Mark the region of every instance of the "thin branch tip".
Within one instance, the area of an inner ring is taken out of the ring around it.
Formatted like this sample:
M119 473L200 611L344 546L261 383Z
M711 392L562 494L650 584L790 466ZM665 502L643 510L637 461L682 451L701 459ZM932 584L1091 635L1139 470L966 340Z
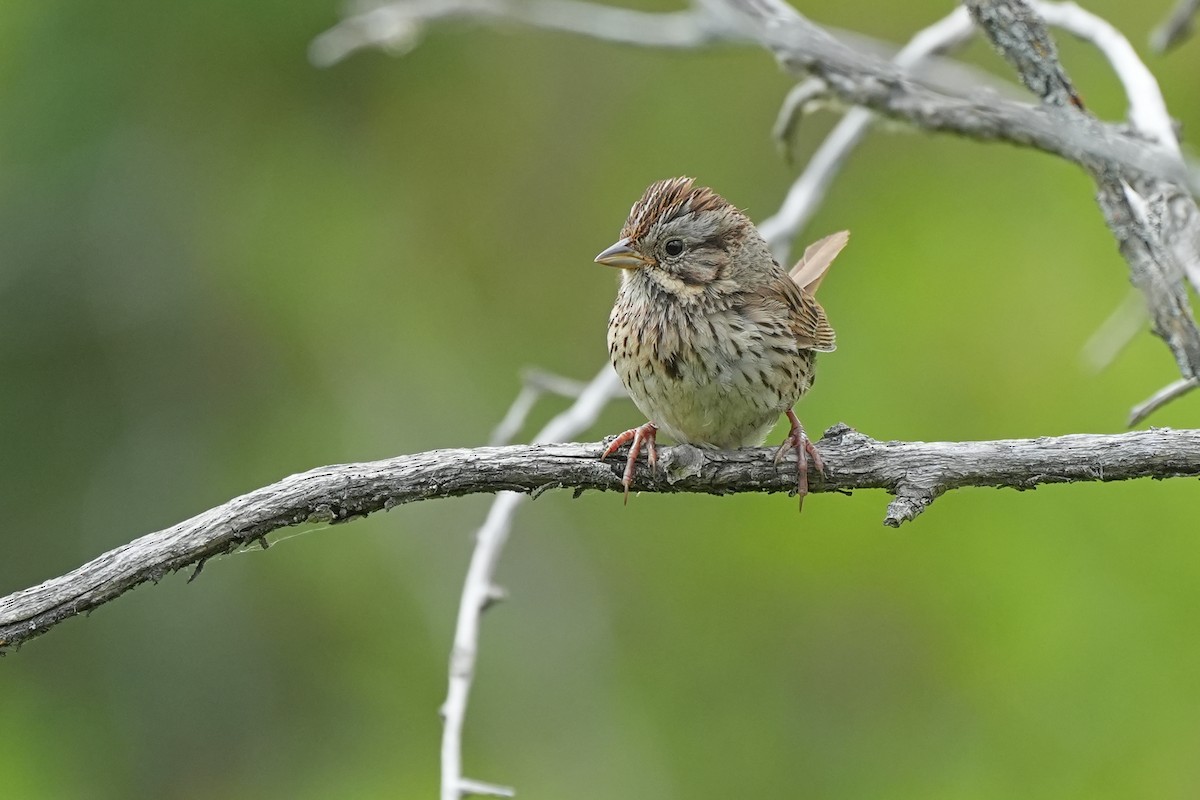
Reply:
M1160 408L1190 392L1200 385L1200 378L1192 378L1178 379L1157 392L1145 401L1132 409L1126 426L1131 428L1143 421ZM1152 428L1151 430L1162 431L1171 430L1167 428Z
M458 797L482 796L506 798L512 798L516 796L515 788L463 778L458 781Z

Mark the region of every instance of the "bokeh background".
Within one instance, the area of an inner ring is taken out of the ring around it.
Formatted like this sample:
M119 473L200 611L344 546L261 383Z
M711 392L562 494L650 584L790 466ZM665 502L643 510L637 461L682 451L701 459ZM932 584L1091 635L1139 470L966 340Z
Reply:
M369 51L324 71L306 62L306 46L339 18L337 0L160 2L0 4L0 595L28 586L243 492L312 466L484 442L514 396L527 364L587 380L605 359L604 328L616 277L590 260L615 237L629 205L652 179L691 173L761 219L770 214L835 117L805 120L789 166L768 136L788 79L757 49L656 53L509 27L443 26L403 59ZM800 517L786 496L640 496L548 494L523 510L499 573L512 599L487 616L465 747L469 776L517 786L522 797L1189 798L1200 794L1200 561L1194 480L953 492L899 532L881 526L886 494L812 497ZM285 532L276 546L214 560L194 584L175 574L58 628L0 661L0 793L9 798L355 798L435 796L446 657L471 539L488 497L413 505L340 527ZM799 415L814 432L842 420L878 438L945 440L1120 431L1128 408L1176 376L1168 350L1147 332L1099 375L1081 365L1080 347L1129 291L1127 273L1080 170L1039 153L889 128L877 131L847 166L804 238L848 226L854 238L821 292L840 339ZM803 4L814 20L898 42L950 9L949 2L820 2ZM1200 42L1163 57L1146 55L1186 133L1200 129ZM1125 103L1101 57L1067 38L1062 54L1089 104L1114 119ZM1140 49L1169 4L1092 0ZM1191 395L1152 418L1153 425L1195 426L1200 396ZM641 422L632 404L614 402L588 440ZM962 57L1007 77L1007 67L978 42ZM526 433L565 405L547 399Z

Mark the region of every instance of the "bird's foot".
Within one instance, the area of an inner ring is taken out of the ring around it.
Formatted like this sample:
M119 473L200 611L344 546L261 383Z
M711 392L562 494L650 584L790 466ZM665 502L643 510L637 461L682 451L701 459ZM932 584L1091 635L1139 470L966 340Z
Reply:
M636 461L644 446L647 451L648 466L654 471L657 467L657 453L656 440L657 426L652 422L648 422L639 427L628 430L617 436L607 447L601 456L602 460L615 452L626 443L632 443L621 482L624 487L624 501L627 505L631 485L635 472Z
M811 458L813 466L823 482L825 469L824 463L819 453L808 437L802 425L793 411L789 409L786 414L791 424L791 431L777 450L775 456L775 463L779 463L790 449L794 449L797 455L797 494L802 511L804 498L808 493L808 459Z

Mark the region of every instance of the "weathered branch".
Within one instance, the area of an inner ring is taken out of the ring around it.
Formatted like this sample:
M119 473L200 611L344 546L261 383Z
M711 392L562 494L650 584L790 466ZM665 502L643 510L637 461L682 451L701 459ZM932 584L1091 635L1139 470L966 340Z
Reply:
M747 30L747 35L772 51L782 66L798 77L812 75L821 78L842 102L867 107L883 115L908 122L928 131L951 133L986 141L999 141L1036 148L1062 157L1092 171L1110 169L1124 175L1151 175L1183 182L1190 180L1185 165L1168 150L1125 133L1114 126L1085 120L1059 109L1032 106L1002 99L990 92L976 97L959 97L936 90L895 65L849 49L781 0L710 0L703 5Z
M400 0L348 18L316 39L309 53L314 63L328 65L363 47L374 46L402 52L415 46L428 23L448 19L476 19L494 22L507 21L558 32L567 32L627 45L693 49L723 42L757 44L771 51L783 67L798 78L818 77L828 85L830 94L846 104L859 105L926 130L1031 147L1052 153L1092 170L1109 168L1123 175L1155 175L1186 183L1190 178L1184 165L1170 152L1107 124L1084 125L1059 111L1003 99L991 91L964 97L942 92L883 59L853 50L805 18L783 0L703 0L684 11L664 13L639 12L576 0Z
M1185 389L1155 394L1155 398L1180 396L1200 380L1200 337L1183 280L1200 258L1200 211L1182 183L1175 183L1156 175L1125 176L1115 164L1084 164L1098 185L1097 201L1129 267L1132 282L1143 293L1156 335L1163 339L1174 356L1183 379L1171 385ZM1056 47L1040 16L1028 0L963 0L964 5L998 51L1015 67L1023 83L1042 98L1047 107L1061 111L1083 127L1101 125L1086 110L1058 58ZM1121 35L1104 22L1070 4L1040 4L1045 12L1084 17L1091 27L1089 37L1106 51L1125 84L1135 113L1131 115L1134 130L1177 156L1179 150L1156 82ZM1164 403L1151 400L1138 407L1148 413ZM1135 409L1131 421L1142 418Z
M1069 105L1084 109L1083 103L1058 59L1056 45L1037 14L1026 0L964 0L963 4L1000 53L1014 66L1021 80L1028 89L1049 105L1061 107Z
M622 459L598 461L602 443L530 445L432 451L380 461L323 467L289 477L237 498L165 530L154 532L109 552L67 574L0 599L0 653L42 633L67 618L96 608L136 586L193 565L197 572L208 559L266 539L271 531L308 522L340 523L409 502L507 490L537 494L550 489L621 491ZM829 429L818 445L829 471L822 492L882 489L895 495L884 522L893 527L916 516L943 492L971 485L1028 489L1046 483L1200 476L1200 430L1158 429L1117 434L1081 434L1033 439L954 443L880 442L842 425ZM661 474L640 468L634 487L636 491L723 494L739 492L785 492L795 487L794 464L775 464L770 447L721 452L679 446L661 449ZM808 523L810 508L798 524Z

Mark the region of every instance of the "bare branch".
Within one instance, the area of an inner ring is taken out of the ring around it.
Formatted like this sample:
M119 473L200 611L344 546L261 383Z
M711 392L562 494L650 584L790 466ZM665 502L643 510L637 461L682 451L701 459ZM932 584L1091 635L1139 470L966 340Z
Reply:
M979 92L969 98L944 93L873 56L854 51L808 20L782 0L703 0L687 11L653 14L570 0L530 0L521 3L498 0L401 0L349 18L315 40L309 54L316 64L330 64L361 47L379 45L403 52L415 45L426 23L449 18L481 19L489 22L510 21L550 30L571 32L618 43L657 47L695 48L722 41L756 43L771 51L783 67L798 78L819 77L842 103L862 106L929 131L952 133L985 141L998 141L1045 150L1092 170L1109 169L1123 175L1155 175L1185 183L1191 177L1185 167L1173 154L1106 124L1082 124L1078 118L1057 111L1001 99L995 92Z
M1046 21L1096 46L1109 62L1122 84L1129 102L1128 118L1136 131L1178 154L1180 150L1174 124L1167 110L1158 82L1124 35L1107 22L1072 2L1056 3L1034 1L1033 5ZM1163 184L1142 189L1157 197L1157 208L1151 209L1149 202L1133 191L1125 190L1125 197L1142 227L1150 226L1162 241L1173 269L1182 272L1200 292L1200 226L1194 201L1177 187ZM1087 358L1094 364L1106 364L1141 328L1151 301L1147 299L1138 313L1130 313L1128 302L1124 302L1086 346ZM1153 398L1135 409L1131 419L1139 419L1160 405ZM1097 349L1102 343L1104 352Z
M984 68L948 57L950 47L936 55L925 58L906 68L907 73L939 90L952 94L962 94L984 89L995 92L997 96L1019 101L1027 97L1026 91L1016 83ZM828 26L826 30L848 47L896 63L896 58L903 47L889 41L871 37L855 31ZM936 23L915 34L912 39L927 35L926 30L935 29L941 23Z
M459 783L460 796L484 796L510 798L517 796L515 790L511 788L463 778Z
M968 98L942 93L915 79L896 66L849 49L803 17L783 0L709 0L704 7L714 8L774 53L784 68L801 78L810 74L823 79L841 102L864 106L890 117L905 120L925 130L952 133L986 141L1001 141L1051 152L1091 170L1110 169L1122 174L1147 174L1183 181L1190 179L1185 166L1169 152L1116 129L1054 108L1036 107L1004 100L989 92Z
M493 605L502 595L495 582L495 572L518 508L527 498L522 494L506 491L497 495L482 526L477 534L460 601L449 666L447 697L442 706L443 731L441 751L441 800L457 800L466 794L487 794L495 796L512 796L513 790L464 778L462 767L462 734L478 649L480 623L484 611ZM535 443L570 439L591 426L610 399L624 393L615 371L606 363L592 380L580 389L575 403L550 421L535 437ZM523 487L534 497L555 484L547 483L537 487ZM574 389L561 385L562 378L548 376L558 389ZM543 381L548 382L545 373L538 373ZM527 374L526 385L531 383Z
M1122 85L1129 103L1128 118L1138 132L1178 154L1180 150L1174 127L1157 80L1125 36L1105 20L1071 2L1043 2L1033 0L1032 5L1047 24L1058 27L1095 46L1109 62Z
M372 462L327 466L292 476L242 496L167 529L147 535L103 555L71 572L0 599L0 653L44 632L65 619L96 608L138 585L264 539L273 530L312 521L343 522L410 502L498 491L532 492L547 487L621 492L622 458L599 462L603 443L531 445L440 450ZM829 471L824 484L813 488L827 493L880 488L904 500L891 508L884 522L897 526L945 491L972 485L1027 489L1046 483L1200 476L1200 430L1155 429L1117 434L1081 434L1033 439L954 443L880 442L842 425L829 429L818 445ZM636 491L723 494L738 492L785 492L795 488L795 464L774 464L772 447L714 452L678 445L660 450L661 473L640 469L634 486Z
M522 373L522 388L513 402L505 416L493 431L488 443L493 446L507 444L515 438L535 404L545 394L551 394L563 397L577 398L586 391L588 384L534 368L527 368ZM627 396L623 387L618 383L613 386L610 393L610 400ZM561 438L566 438L580 432L574 430Z
M1199 385L1200 373L1194 360L1197 333L1187 294L1182 282L1182 273L1192 272L1200 252L1200 214L1193 199L1168 183L1152 180L1141 182L1147 191L1154 191L1148 198L1124 181L1120 181L1121 197L1118 201L1111 180L1102 180L1099 200L1111 227L1117 233L1122 252L1131 264L1134 284L1145 296L1156 334L1166 341L1175 356L1183 377L1132 410L1130 418L1132 424Z
M1159 408L1200 386L1200 379L1191 378L1189 379L1181 379L1170 384L1143 402L1132 409L1128 423L1131 428L1138 424Z
M1200 258L1200 212L1190 194L1180 186L1156 176L1132 176L1127 181L1115 164L1088 166L1098 186L1098 202L1130 268L1132 281L1143 294L1156 332L1173 352L1184 383L1200 377L1200 332L1194 320L1183 277ZM1099 125L1086 111L1058 59L1056 49L1039 16L1027 0L963 0L973 18L1004 57L1017 69L1024 83L1040 94L1044 102L1089 125ZM1148 91L1155 97L1137 99L1134 123L1152 127L1137 132L1155 138L1182 165L1176 141L1152 75L1140 63L1132 49L1115 30L1075 6L1064 5L1050 11L1073 19L1076 27L1090 26L1087 36L1109 55L1129 90ZM1138 408L1154 410L1163 404L1152 400ZM1183 391L1158 393L1155 398L1179 396Z
M1151 35L1151 46L1157 51L1162 53L1180 43L1190 36L1193 28L1193 18L1200 9L1200 0L1178 0L1168 17Z
M1023 83L1046 104L1062 107L1068 105L1083 109L1083 104L1058 58L1056 46L1041 20L1026 0L962 0L973 19L986 33L996 48L1016 69Z
M779 212L759 225L759 229L781 263L788 263L791 242L819 207L833 179L853 150L865 135L875 115L863 107L850 110L828 135L809 161L804 171L791 187ZM973 34L973 27L967 12L960 7L942 20L917 33L906 47L897 53L893 61L899 67L913 69L926 59L961 44ZM825 89L823 81L810 77L789 93L776 126L776 136L787 137L804 105Z
M771 134L785 157L790 158L790 142L794 137L799 123L803 116L821 101L828 97L828 88L821 79L809 77L797 84L788 92L779 111Z
M1033 0L1033 5L1049 24L1059 27L1092 44L1107 58L1123 86L1129 102L1128 119L1137 133L1157 142L1178 155L1180 148L1174 124L1156 79L1126 38L1109 23L1071 2L1055 3ZM1155 191L1160 207L1139 216L1156 218L1151 220L1174 260L1196 289L1200 292L1200 231L1195 202L1182 187L1166 184Z
M826 29L847 46L888 59L911 75L944 90L953 92L974 91L985 88L995 91L998 95L1013 99L1024 96L1018 87L985 70L941 56L973 37L975 30L965 10L960 8L941 20L915 34L906 46L899 48L889 42L868 37L856 32L832 28ZM771 134L787 154L787 143L793 136L802 116L829 99L829 89L820 78L809 77L795 86L785 98Z
M404 53L418 45L427 23L457 19L477 19L495 22L507 21L556 32L572 33L622 44L661 48L696 48L738 38L736 31L714 25L714 17L700 10L663 13L643 12L575 0L536 0L529 2L502 0L404 0L384 5L348 18L316 38L309 47L309 58L315 66L329 67L362 48L380 47L394 53Z

